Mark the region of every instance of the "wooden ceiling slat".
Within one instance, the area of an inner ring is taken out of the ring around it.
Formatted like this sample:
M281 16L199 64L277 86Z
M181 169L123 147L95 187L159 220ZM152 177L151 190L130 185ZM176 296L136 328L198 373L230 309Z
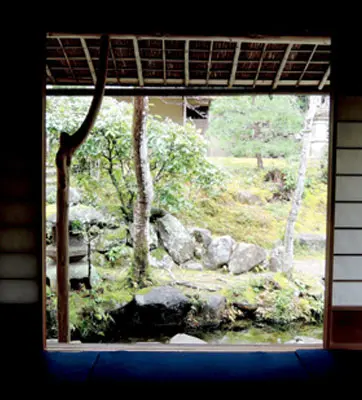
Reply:
M329 66L324 75L321 81L318 86L318 89L321 90L322 90L325 85L330 74L330 68L331 70L330 66Z
M235 48L234 53L234 57L233 61L232 68L229 80L229 87L230 89L233 85L235 81L235 77L238 66L238 58L239 60L241 46L241 42L237 42Z
M241 85L257 91L259 87L268 88L272 92L281 92L285 87L306 88L315 87L315 92L329 90L330 38L272 38L260 37L246 38L245 42L240 38L204 37L153 37L129 35L111 35L109 70L107 85L117 85L148 86L152 85L168 87L172 85L207 87L220 85L226 89L231 89L235 86ZM47 83L60 85L85 85L94 84L99 58L99 35L64 35L51 34L47 40Z
M280 64L280 66L274 81L272 87L274 89L276 89L278 85L279 81L280 78L282 74L286 63L292 49L293 45L294 44L288 44L288 45L283 58Z

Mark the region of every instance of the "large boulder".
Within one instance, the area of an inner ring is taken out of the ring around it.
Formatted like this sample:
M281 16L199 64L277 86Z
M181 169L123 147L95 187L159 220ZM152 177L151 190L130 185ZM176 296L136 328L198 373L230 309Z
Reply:
M195 245L192 237L185 227L181 223L178 219L171 215L168 214L163 217L158 219L156 222L156 226L160 239L162 245L176 263L180 265L193 258Z
M74 221L78 222L81 224L87 223L91 225L96 225L104 228L107 224L107 220L104 215L92 207L87 206L78 204L80 205L69 208L69 221L71 228ZM56 211L47 217L47 221L48 221L55 225L56 221Z
M150 250L153 250L157 248L159 244L158 241L158 237L155 228L153 224L149 224L149 246ZM132 223L129 228L130 234L131 243L129 244L133 245L134 231L134 224Z
M118 337L127 337L154 338L160 335L171 336L184 330L186 316L191 307L191 302L184 294L177 289L170 286L164 286L160 287L155 287L143 294L137 294L131 302L114 310L111 314L118 332Z
M210 244L212 240L212 236L210 231L208 229L198 228L193 228L189 229L190 234L194 237L196 242L202 244L204 248L207 248Z
M302 233L298 235L297 235L294 242L300 246L312 251L322 251L325 249L326 245L326 236L324 235L315 234L307 233Z
M169 344L207 344L207 342L193 336L185 334L178 334L176 335L170 339Z
M227 302L225 297L221 295L215 294L213 294L208 297L204 306L204 312L212 319L222 319L224 313L226 309Z
M207 269L214 270L221 267L229 262L235 242L230 236L223 236L218 238L213 239L208 247L205 255L204 264Z
M262 248L256 245L252 244L243 243L239 243L234 250L229 263L229 271L235 275L247 272L258 265L264 262L267 256L267 252Z
M172 259L168 254L166 254L160 259L158 259L150 255L149 262L150 260L150 265L153 267L162 269L169 270L173 269L176 265Z

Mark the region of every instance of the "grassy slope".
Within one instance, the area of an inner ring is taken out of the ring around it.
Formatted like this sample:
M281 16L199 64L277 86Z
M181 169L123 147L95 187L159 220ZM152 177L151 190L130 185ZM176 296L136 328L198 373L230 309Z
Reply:
M188 226L197 226L210 229L214 235L230 235L238 241L243 241L257 244L271 249L274 242L283 237L287 218L290 210L291 202L268 202L272 195L273 184L264 181L264 176L269 169L289 167L296 175L298 168L298 164L290 165L285 160L271 159L264 159L265 170L260 171L256 169L256 159L242 158L228 158L216 157L209 160L229 173L231 177L226 186L226 191L220 197L211 199L199 196L196 200L194 210L186 215L184 214L179 216ZM318 162L309 162L307 174L307 187L305 191L302 207L296 226L296 232L302 233L317 233L324 234L326 227L326 202L327 186L319 181L320 169ZM234 197L240 190L246 190L261 197L264 201L264 205L247 205L239 203ZM301 249L296 249L298 253L302 253Z

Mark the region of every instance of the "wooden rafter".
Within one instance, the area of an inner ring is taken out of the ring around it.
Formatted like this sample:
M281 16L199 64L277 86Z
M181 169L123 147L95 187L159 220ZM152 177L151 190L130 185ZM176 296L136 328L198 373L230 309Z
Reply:
M310 64L315 53L317 49L318 45L315 45L308 60L298 81L296 85L298 87L304 76Z
M185 43L185 49L184 66L185 82L185 86L189 86L189 40L186 40Z
M80 39L85 56L87 60L87 61L94 85L96 84L96 75L93 63L87 46L86 41L84 38L80 38Z
M69 60L63 45L60 38L58 38L58 42L62 50L63 54L68 66L69 70L71 73L74 80L76 80L76 78L72 68Z
M113 63L116 73L117 80L120 85L121 83L119 76L117 64L115 55L114 54L113 48L111 42L109 44L110 53L112 58Z
M53 83L57 82L55 80L55 79L52 74L50 69L48 65L46 63L46 73L49 78L50 78Z
M209 56L207 70L206 85L208 85L211 71L212 59L213 46L214 42L212 41L211 40L210 45Z
M279 81L284 69L289 56L291 50L293 46L293 45L291 42L290 45L289 43L285 52L282 60L279 67L277 74L273 83L273 84L272 88L275 89L277 88Z
M162 49L163 67L163 74L164 84L166 84L167 77L166 66L166 51L165 40L162 40Z
M326 60L325 61L317 60L319 61L313 60L315 61L311 61L311 64L322 65L328 64L331 62ZM256 63L256 60L244 59L239 59L239 63L254 64ZM201 60L203 59L197 60L194 59L189 61L190 64L195 63L208 63L210 60ZM232 64L234 60L217 60L217 64ZM64 59L63 57L47 57L47 61L60 61ZM85 60L85 57L68 57L70 61L81 61ZM122 57L115 60L126 61L132 61L135 59L131 57ZM306 61L297 60L293 60L293 64L300 64L305 65ZM276 60L270 60L264 59L263 62L265 64L274 64ZM155 58L149 58L143 57L142 60L145 61L155 61ZM168 58L167 61L172 62L180 62L179 59ZM94 61L98 61L99 59L97 56L92 58ZM265 52L268 53L269 49ZM290 52L293 53L293 51ZM192 50L195 51L197 50ZM259 51L254 51L257 52Z
M236 75L236 73L238 66L238 62L240 53L241 45L241 41L240 41L236 43L233 62L228 86L231 88L234 84Z
M255 76L254 82L253 84L253 88L255 88L260 72L263 62L266 52L267 47L267 43L265 43L263 47L263 49L259 62L257 72Z
M237 37L233 36L214 36L211 38L215 41L235 42L254 43L286 44L292 43L295 44L308 44L331 45L331 38L327 36L265 36L259 35L257 36L241 36ZM159 39L180 40L184 41L185 40L210 41L210 36L191 36L169 35L137 35L138 40L155 40ZM78 39L81 37L92 39L101 37L99 34L80 34L58 33L47 33L47 38ZM110 39L132 39L136 38L135 35L110 34Z
M139 84L140 86L144 86L144 81L143 77L142 64L140 56L139 48L138 44L138 40L135 38L133 38L133 40L134 52L136 61L138 77Z
M324 75L318 86L318 90L322 90L326 83L330 74L330 71L331 67L329 66Z

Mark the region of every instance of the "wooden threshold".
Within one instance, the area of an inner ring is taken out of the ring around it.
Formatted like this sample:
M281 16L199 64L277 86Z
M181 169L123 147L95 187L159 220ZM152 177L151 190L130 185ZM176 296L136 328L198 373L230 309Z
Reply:
M176 345L170 344L154 344L150 343L126 344L109 344L101 343L97 344L73 343L47 343L46 350L48 351L67 352L77 352L94 351L98 352L109 351L131 351L138 352L142 351L159 352L256 352L295 352L296 350L309 349L324 349L322 344L279 345L269 344L241 345L216 345L180 344Z

